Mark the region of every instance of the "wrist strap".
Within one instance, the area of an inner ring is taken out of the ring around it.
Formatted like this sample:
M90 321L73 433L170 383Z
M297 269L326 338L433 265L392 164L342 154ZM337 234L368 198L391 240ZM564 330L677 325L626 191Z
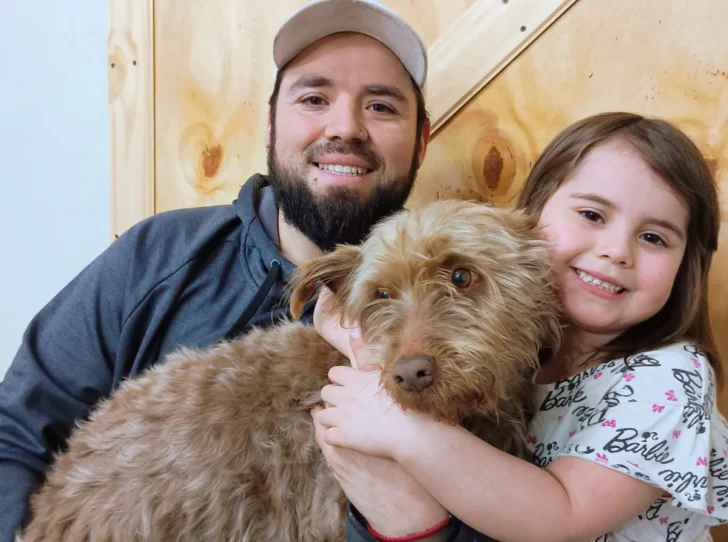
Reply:
M446 519L434 526L422 532L400 537L389 537L381 534L374 530L367 521L367 528L368 532L379 540L385 542L411 542L423 539L443 529L450 523L451 518L449 515Z

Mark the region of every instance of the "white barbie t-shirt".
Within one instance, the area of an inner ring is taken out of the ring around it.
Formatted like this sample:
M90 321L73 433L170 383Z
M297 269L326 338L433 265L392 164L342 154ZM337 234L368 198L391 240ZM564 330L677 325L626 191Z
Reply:
M598 537L597 542L675 542L710 540L708 529L728 520L728 425L717 409L714 373L705 355L688 343L678 343L662 349L600 364L572 377L537 387L538 410L529 428L529 446L534 455L533 462L543 468L559 456L574 456L598 463L663 489L670 494L671 498L660 498L636 518L614 532Z

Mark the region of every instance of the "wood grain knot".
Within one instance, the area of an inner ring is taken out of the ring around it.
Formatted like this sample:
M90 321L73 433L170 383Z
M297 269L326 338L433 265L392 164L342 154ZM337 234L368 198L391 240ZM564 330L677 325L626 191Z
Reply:
M209 124L201 122L186 127L181 138L179 148L179 164L185 180L200 195L212 195L224 185L221 174L225 167L224 142L218 139L213 129Z
M485 157L483 165L483 175L487 185L490 189L494 189L499 186L504 166L504 161L500 153L496 147L492 146Z
M216 145L202 152L202 170L205 177L210 178L214 177L217 173L221 164L223 155L223 150L220 145Z

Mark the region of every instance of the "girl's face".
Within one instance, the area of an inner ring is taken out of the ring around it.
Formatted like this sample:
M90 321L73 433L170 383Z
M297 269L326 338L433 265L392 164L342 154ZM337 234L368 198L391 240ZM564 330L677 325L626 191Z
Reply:
M579 330L598 336L602 344L633 326L654 316L668 300L685 251L689 213L681 198L660 178L626 142L616 140L600 144L589 152L546 203L541 213L539 222L552 246L552 257L559 294L568 322Z

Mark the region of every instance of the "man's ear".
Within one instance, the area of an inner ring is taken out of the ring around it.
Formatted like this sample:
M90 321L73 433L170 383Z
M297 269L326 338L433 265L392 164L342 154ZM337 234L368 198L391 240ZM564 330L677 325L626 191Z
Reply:
M427 148L429 144L430 140L431 132L431 125L429 120L423 124L422 131L420 138L419 152L417 157L418 163L417 169L421 168L425 159Z
M319 283L325 284L337 297L344 287L350 280L352 275L358 264L362 249L349 245L339 245L335 250L325 255L312 259L298 267L294 272L293 277L289 285L290 293L290 310L293 317L298 320L302 314L305 303L310 299Z

